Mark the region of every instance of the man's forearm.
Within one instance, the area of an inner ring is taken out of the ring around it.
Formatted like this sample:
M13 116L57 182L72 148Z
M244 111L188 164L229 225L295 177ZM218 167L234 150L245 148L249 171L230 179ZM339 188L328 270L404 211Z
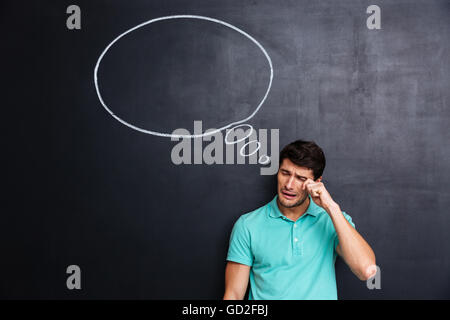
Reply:
M342 213L339 206L335 203L334 203L325 208L331 218L339 240L339 253L346 263L359 279L366 280L372 276L373 274L375 263L375 255L369 244L364 239L351 225L346 219Z

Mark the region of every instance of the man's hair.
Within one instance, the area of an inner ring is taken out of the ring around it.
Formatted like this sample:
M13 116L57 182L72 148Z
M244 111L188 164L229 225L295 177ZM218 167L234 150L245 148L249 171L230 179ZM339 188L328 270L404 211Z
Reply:
M309 168L313 170L314 180L318 179L323 173L326 163L325 156L321 148L313 141L308 141L298 140L289 144L282 149L280 153L279 162L280 167L284 159L288 159L298 166Z

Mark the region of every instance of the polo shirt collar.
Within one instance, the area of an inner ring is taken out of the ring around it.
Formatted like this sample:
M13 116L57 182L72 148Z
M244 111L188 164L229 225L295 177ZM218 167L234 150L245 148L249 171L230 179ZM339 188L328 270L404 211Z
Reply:
M269 214L271 217L276 218L280 218L284 216L281 212L278 207L277 201L278 195L277 194L269 204L270 209ZM321 206L320 208L312 199L310 195L308 195L309 199L310 199L310 203L305 213L304 214L310 215L316 217L321 210Z

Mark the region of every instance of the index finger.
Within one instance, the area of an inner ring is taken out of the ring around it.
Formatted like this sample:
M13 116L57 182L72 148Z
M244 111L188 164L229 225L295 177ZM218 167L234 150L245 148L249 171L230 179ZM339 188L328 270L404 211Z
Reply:
M311 178L307 178L304 182L302 188L304 190L306 189L308 184L314 183L314 182Z

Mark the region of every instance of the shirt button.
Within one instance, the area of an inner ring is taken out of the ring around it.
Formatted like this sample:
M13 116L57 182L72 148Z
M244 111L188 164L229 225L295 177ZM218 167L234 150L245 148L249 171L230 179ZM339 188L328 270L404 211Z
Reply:
M294 224L294 228L297 228L297 226L298 225Z
M296 242L299 240L296 238L293 240Z

